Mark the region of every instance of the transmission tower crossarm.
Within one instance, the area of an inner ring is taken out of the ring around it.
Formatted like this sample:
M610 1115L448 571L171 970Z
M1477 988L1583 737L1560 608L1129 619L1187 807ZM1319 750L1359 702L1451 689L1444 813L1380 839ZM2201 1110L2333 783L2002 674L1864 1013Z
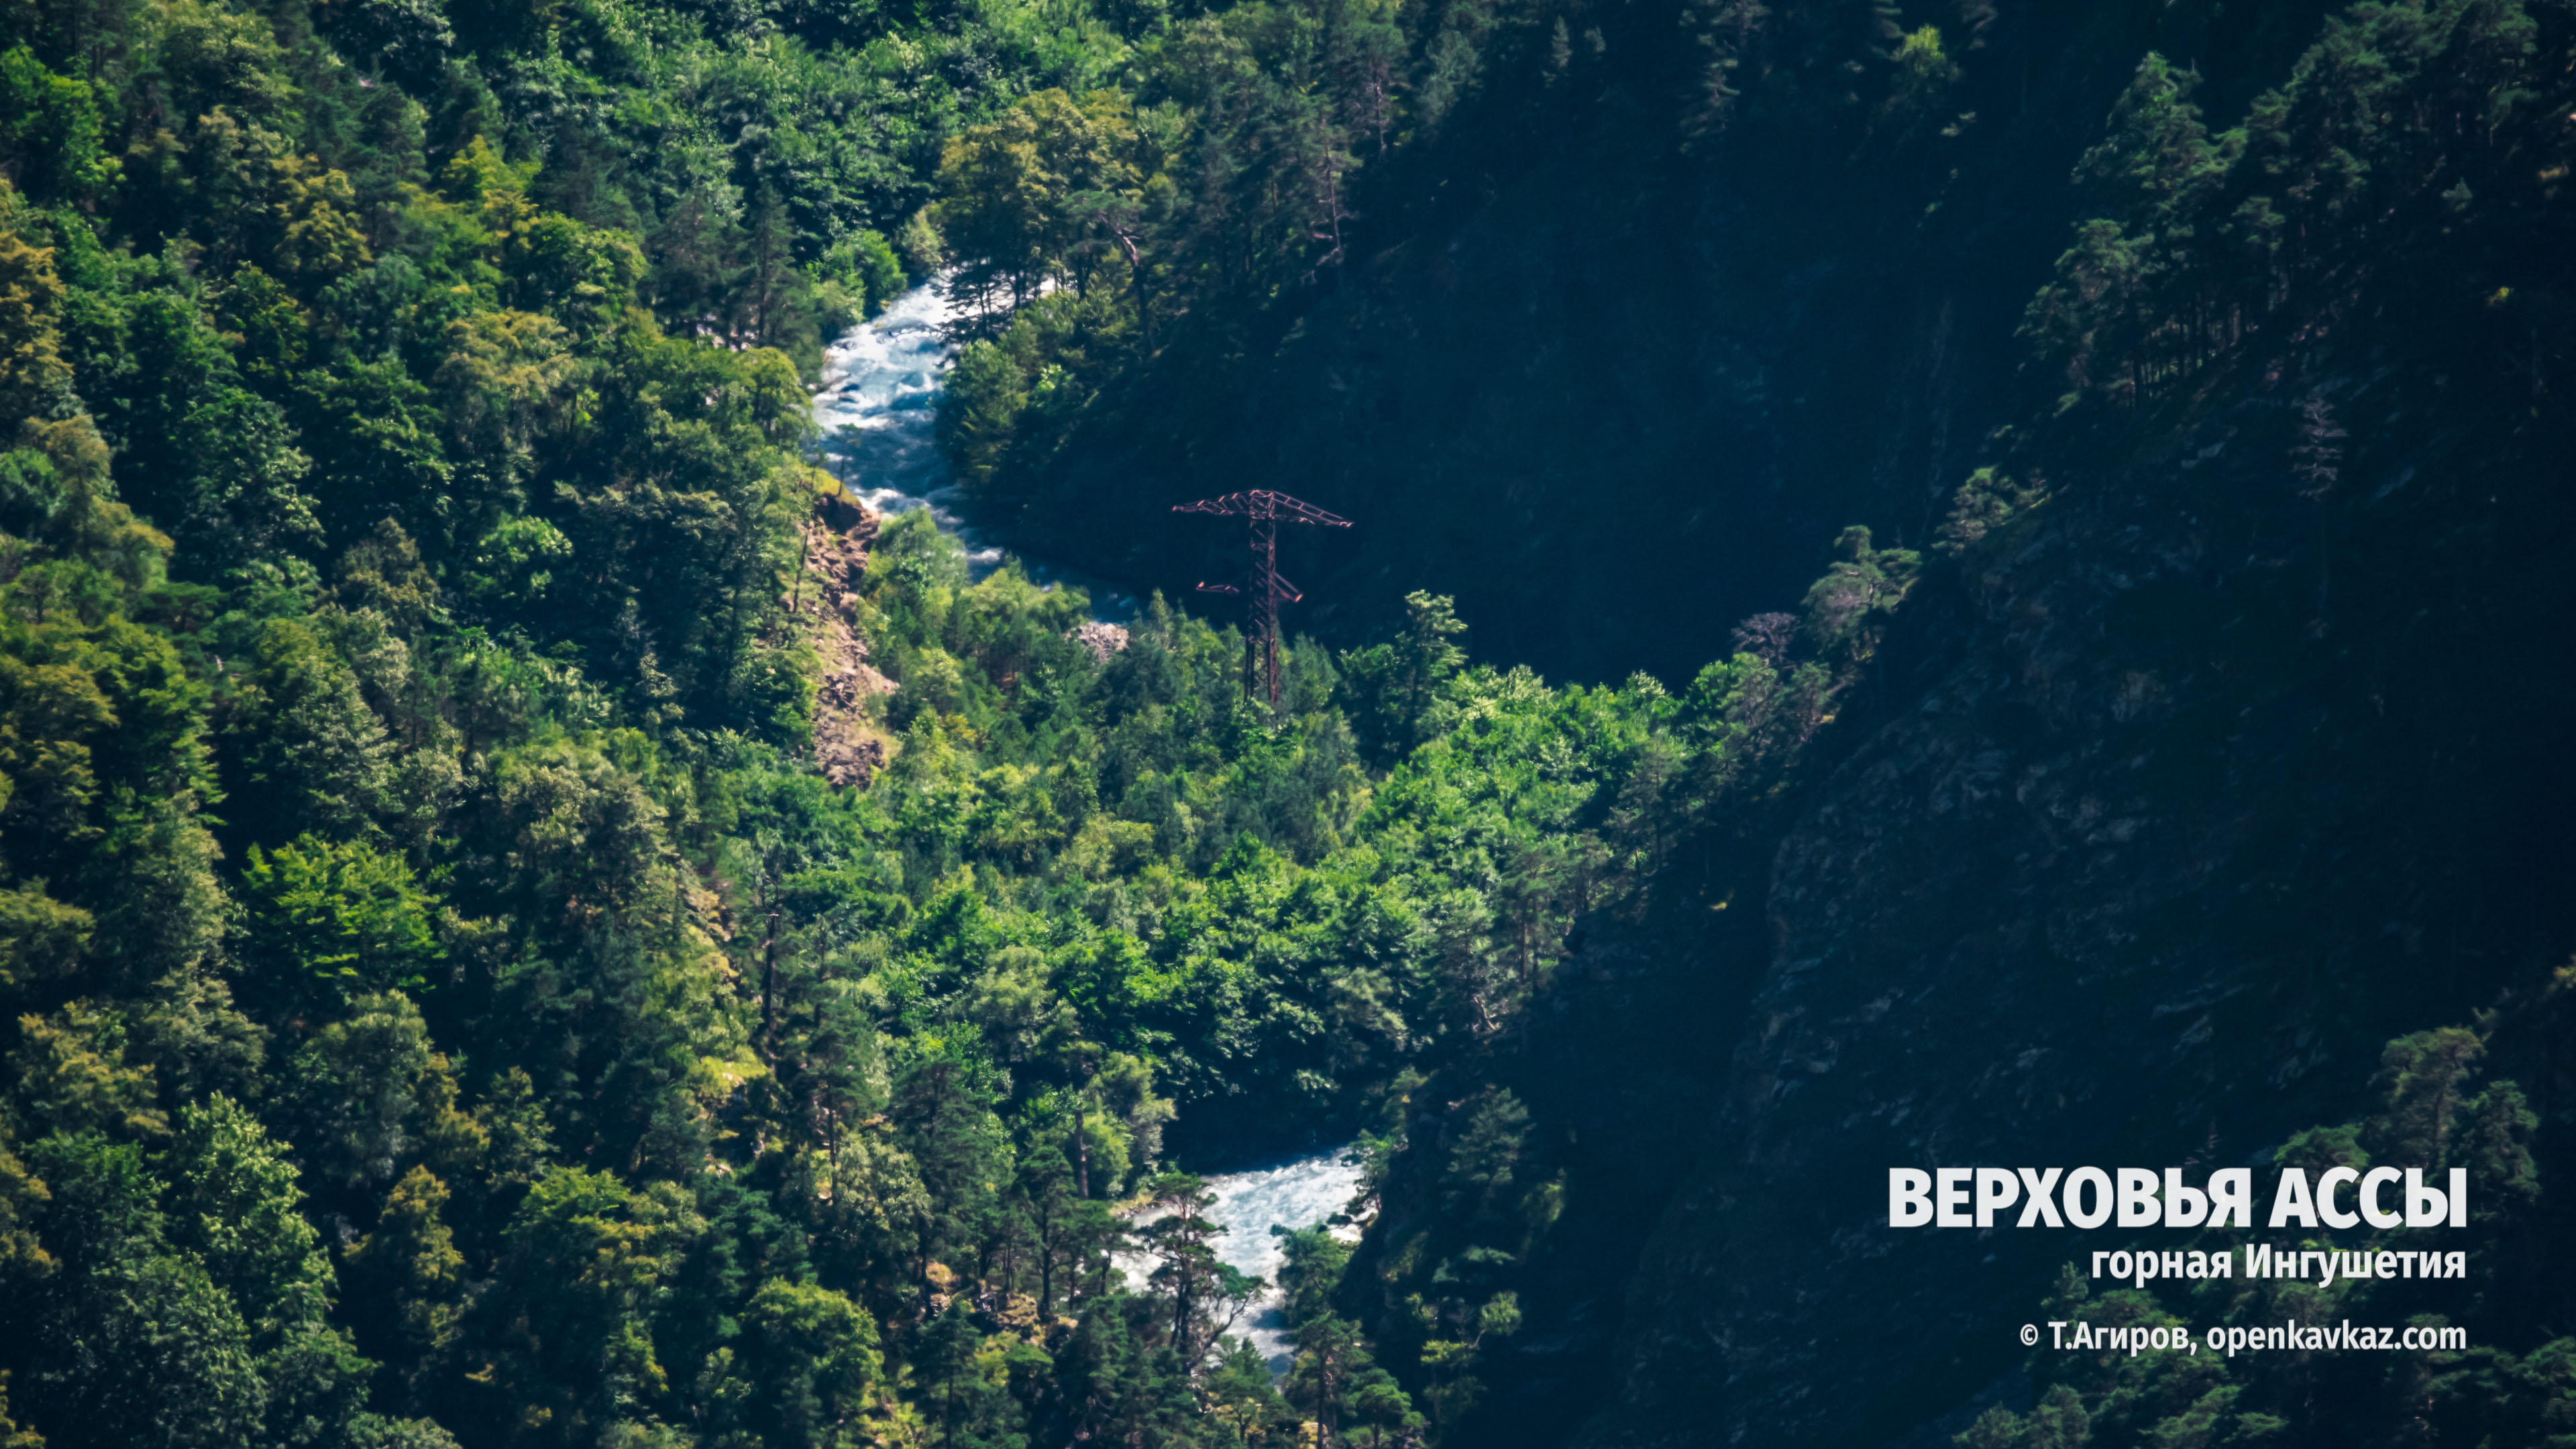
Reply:
M1272 516L1281 520L1328 527L1353 527L1349 520L1285 494L1266 493L1273 511Z
M1266 489L1243 491L1173 506L1173 512L1244 516L1262 520L1295 522L1327 527L1352 527L1351 521L1289 495Z

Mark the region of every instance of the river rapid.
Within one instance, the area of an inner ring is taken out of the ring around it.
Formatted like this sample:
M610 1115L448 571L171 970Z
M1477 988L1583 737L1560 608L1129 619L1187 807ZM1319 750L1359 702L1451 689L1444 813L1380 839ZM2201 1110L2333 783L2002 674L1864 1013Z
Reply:
M1123 623L1136 614L1140 601L1130 589L1057 562L1008 551L963 515L963 490L952 476L936 442L936 405L942 382L957 353L955 328L962 315L948 294L944 278L937 278L898 297L881 315L852 329L827 348L822 389L813 401L823 465L873 511L890 515L927 508L939 527L965 544L972 578L980 580L1016 556L1029 577L1042 584L1080 588L1089 595L1092 618Z
M936 444L935 413L940 387L957 351L952 329L959 315L938 279L897 298L882 315L851 330L829 347L822 389L813 401L824 465L870 508L885 515L927 509L939 528L965 544L972 576L981 579L1013 557L962 514L963 496ZM1359 1185L1360 1169L1343 1161L1346 1149L1334 1149L1267 1168L1209 1176L1205 1185L1217 1201L1209 1216L1228 1230L1214 1241L1218 1257L1241 1272L1275 1283L1283 1256L1273 1230L1317 1227L1349 1204ZM1139 604L1132 592L1069 567L1020 555L1023 568L1037 582L1086 590L1093 617L1116 623L1132 618ZM1281 1374L1293 1358L1294 1346L1275 1290L1235 1325ZM1141 1284L1142 1268L1129 1264L1129 1277Z
M1207 1192L1217 1200L1207 1216L1228 1229L1211 1243L1219 1259L1241 1272L1264 1279L1272 1289L1235 1322L1232 1333L1249 1339L1276 1375L1285 1375L1295 1355L1295 1339L1285 1316L1276 1280L1284 1260L1281 1238L1272 1231L1316 1228L1349 1206L1361 1183L1360 1168L1343 1160L1348 1148L1291 1160L1274 1167L1216 1175L1204 1179ZM1118 1264L1132 1286L1141 1286L1151 1266L1141 1259ZM1356 1228L1336 1229L1346 1240L1357 1236Z

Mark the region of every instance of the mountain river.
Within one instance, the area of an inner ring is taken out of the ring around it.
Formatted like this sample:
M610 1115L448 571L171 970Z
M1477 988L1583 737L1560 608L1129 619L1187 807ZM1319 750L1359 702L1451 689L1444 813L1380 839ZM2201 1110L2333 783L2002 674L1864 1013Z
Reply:
M927 508L939 527L966 545L971 575L979 580L1004 564L1006 552L962 515L963 491L950 475L935 439L935 409L942 380L957 351L949 329L959 315L939 278L898 297L880 316L853 329L828 347L822 386L814 401L823 465L871 509L885 515ZM1023 569L1040 584L1079 587L1089 593L1092 617L1113 623L1132 619L1140 603L1131 590L1061 564L1019 554Z
M814 402L824 465L870 508L885 515L927 508L938 526L964 543L973 575L982 578L1005 563L1006 552L961 515L962 491L950 476L935 440L935 405L942 381L956 351L947 329L957 314L936 279L898 298L882 315L851 330L829 347L822 388ZM1316 1226L1346 1206L1359 1185L1359 1169L1343 1162L1343 1148L1263 1169L1216 1175L1205 1180L1217 1203L1210 1216L1229 1230L1215 1241L1218 1255L1233 1268L1275 1282L1283 1256L1271 1228L1299 1229ZM1094 617L1117 623L1134 617L1138 600L1121 587L1058 564L1022 557L1023 566L1038 583L1086 589ZM1235 1325L1280 1373L1288 1367L1294 1347L1275 1292ZM1141 1265L1125 1267L1141 1283Z

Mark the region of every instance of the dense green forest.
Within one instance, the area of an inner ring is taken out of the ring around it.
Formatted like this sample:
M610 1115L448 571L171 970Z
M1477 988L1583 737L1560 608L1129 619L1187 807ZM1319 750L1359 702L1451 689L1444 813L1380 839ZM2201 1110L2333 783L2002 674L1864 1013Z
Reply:
M10 1443L173 1444L1243 1442L1331 1431L1420 1437L1426 1415L1333 1306L1346 1247L1309 1233L1286 1272L1312 1355L1285 1383L1224 1330L1261 1286L1215 1260L1198 1181L1162 1163L1176 1111L1208 1154L1366 1129L1381 1172L1422 1070L1505 1039L1543 995L1573 919L1656 891L1673 841L1720 796L1769 790L1855 678L1914 563L1855 534L1794 652L1785 634L1673 694L1652 680L1556 692L1525 671L1465 667L1447 599L1416 594L1405 629L1353 653L1297 646L1282 720L1239 692L1240 636L1155 606L1116 654L1071 639L1085 602L1007 570L971 584L961 548L914 513L877 536L848 619L900 689L874 706L895 756L866 790L829 787L809 760L817 674L799 528L833 485L803 459L817 343L935 263L943 242L920 211L940 139L980 112L1013 118L1129 54L1100 22L1017 11L899 26L837 17L271 12L188 5L19 17L5 64L25 110L9 152L5 696L9 1108L0 1142ZM1509 1292L1441 1292L1452 1361L1513 1317ZM1152 1264L1130 1291L1110 1253ZM1134 1229L1137 1203L1182 1210Z
M2549 1189L2575 1127L2564 649L2569 322L2576 319L2576 15L2555 0L2290 5L1508 0L629 5L620 0L25 0L0 48L0 1445L1147 1445L2551 1443L2576 1441L2576 1354ZM936 273L966 307L939 434L982 519L1123 578L1178 586L1218 552L1156 517L1175 499L1273 481L1360 519L1288 660L1283 709L1248 702L1241 632L1152 600L1115 650L1078 638L1087 599L969 561L920 511L887 522L855 576L818 574L811 399L827 340ZM1891 1243L1871 1174L1930 1153L1996 1163L2117 1150L2146 1159L2470 1165L2472 1283L2095 1287L2058 1277L2065 1241ZM2023 1356L2009 1325L2079 1304L2105 1322L2444 1321L2472 1327L2470 1352L2199 1361ZM1360 1241L1296 1232L1276 1286L1219 1262L1201 1168L1356 1139ZM872 780L834 786L813 758L832 628L894 685L857 706L888 749ZM1234 1330L1278 1287L1301 1347L1280 1380Z

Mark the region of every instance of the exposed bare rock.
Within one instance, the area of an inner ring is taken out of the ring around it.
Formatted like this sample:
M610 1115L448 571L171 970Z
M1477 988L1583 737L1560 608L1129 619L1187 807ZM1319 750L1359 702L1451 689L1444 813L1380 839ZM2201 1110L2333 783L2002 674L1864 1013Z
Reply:
M866 545L876 534L877 516L851 501L836 499L806 525L805 576L792 596L807 625L823 667L817 688L814 730L816 757L827 779L836 786L865 785L888 759L887 740L867 715L871 697L893 691L897 685L868 663L865 644L852 627L857 608L856 585L864 573Z
M1130 637L1129 632L1124 626L1091 619L1075 629L1069 637L1089 650L1096 660L1105 662L1111 654L1121 652L1127 647Z

